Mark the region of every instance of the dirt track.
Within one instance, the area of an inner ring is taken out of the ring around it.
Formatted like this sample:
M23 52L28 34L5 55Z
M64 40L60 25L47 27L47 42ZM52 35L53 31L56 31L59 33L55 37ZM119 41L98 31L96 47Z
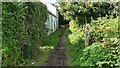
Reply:
M47 62L45 66L65 66L67 61L65 52L66 52L65 46L66 38L64 34L64 33L63 31L60 37L60 39L53 53L51 54L46 62Z

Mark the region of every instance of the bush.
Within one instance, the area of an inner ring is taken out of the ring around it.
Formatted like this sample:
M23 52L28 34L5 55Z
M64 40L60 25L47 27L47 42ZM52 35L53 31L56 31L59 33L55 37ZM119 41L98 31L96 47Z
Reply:
M81 38L85 38L85 35L83 30L81 29L80 28L77 21L74 20L70 21L69 25L70 23L70 27L69 28L72 33L73 34L71 34L68 36L72 45L73 44L78 43L78 40Z
M28 32L28 36L30 40L30 43L32 44L28 45L29 49L28 47L29 52L28 50L28 57L33 58L38 55L39 52L40 54L38 47L44 45L44 38L45 38L47 33L47 29L45 25L45 23L47 19L47 14L48 10L47 12L47 7L43 4L40 2L36 2L32 3L31 2L24 4L27 5L25 6L29 8L26 9L26 21L25 26L26 24L25 28L26 26L26 32ZM30 52L31 54L30 56L29 54Z
M71 20L73 21L70 21L69 25L71 26L69 28L72 33L77 32L79 29L79 27L76 21L75 20Z
M28 2L26 3L4 2L2 4L2 26L3 36L2 34L3 40L2 39L3 43L3 45L2 43L3 49L2 48L3 52L3 65L18 65L22 63L24 63L22 62L26 59L33 58L35 58L35 53L39 53L34 50L38 49L38 46L43 44L40 43L42 43L41 40L43 40L43 39L46 35L46 31L45 22L47 18L47 7L40 2L40 3L35 2L33 3Z
M70 24L70 29L72 33L68 36L70 41L70 43L74 46L70 46L72 61L70 61L72 65L79 66L107 66L111 67L118 66L120 65L119 52L120 46L119 48L120 43L118 37L119 37L118 30L118 17L115 18L111 17L101 17L103 18L98 18L98 20L92 20L90 25L90 29L89 36L90 36L89 43L90 46L84 49L85 33L85 27L86 29L85 25L82 25L78 26L79 24L75 21L71 21ZM84 48L81 48L82 47Z
M102 60L100 59L104 59L103 58L106 54L107 52L106 51L108 50L102 47L102 44L98 43L95 43L93 44L91 45L93 46L90 46L84 49L83 51L83 55L80 59L80 65L83 66L95 66L97 61Z
M111 53L111 50L107 48L104 47L102 43L93 43L92 46L90 46L84 49L83 51L83 55L80 59L80 65L83 66L104 66L102 67L106 66L109 67L118 66L118 64L120 60L118 54L115 54Z
M99 42L100 41L101 43L104 38L117 38L119 36L118 31L118 17L116 18L109 18L109 19L106 17L102 17L104 18L98 18L98 20L94 20L90 21L93 23L91 23L90 34L89 32L90 36L90 40L94 40L90 43L96 42Z

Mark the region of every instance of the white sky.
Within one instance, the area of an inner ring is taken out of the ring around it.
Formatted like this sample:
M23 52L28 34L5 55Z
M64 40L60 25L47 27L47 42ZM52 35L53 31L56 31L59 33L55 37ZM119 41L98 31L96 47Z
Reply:
M54 5L56 1L57 3L57 0L45 0L50 3L54 3Z

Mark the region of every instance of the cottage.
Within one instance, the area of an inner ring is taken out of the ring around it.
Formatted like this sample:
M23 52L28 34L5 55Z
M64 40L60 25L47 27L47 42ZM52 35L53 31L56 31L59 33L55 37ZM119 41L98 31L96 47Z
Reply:
M55 32L58 27L58 12L57 8L49 3L45 0L40 0L41 2L47 6L48 12L48 18L45 24L46 24L46 26L48 29L48 35L49 35L54 32Z

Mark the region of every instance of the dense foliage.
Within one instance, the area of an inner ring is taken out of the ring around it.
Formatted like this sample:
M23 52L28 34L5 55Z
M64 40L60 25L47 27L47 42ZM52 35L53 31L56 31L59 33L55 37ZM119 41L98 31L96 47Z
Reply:
M3 49L2 48L3 54L3 65L17 65L23 63L25 59L34 58L35 58L35 54L36 56L38 52L35 52L36 48L37 50L39 45L40 47L43 43L43 39L46 35L46 29L45 24L47 17L47 7L40 2L36 3L38 2L31 3L29 2L23 3L19 3L3 2L2 5L2 29L3 33L2 37L3 37L2 43ZM38 49L37 51L39 51Z
M98 20L94 20L90 21L93 23L89 24L92 26L90 27L91 29L89 33L90 35L89 42L89 46L84 49L85 43L85 26L81 27L77 27L77 28L76 27L71 30L72 33L68 35L68 37L70 41L68 45L69 45L71 59L70 62L72 63L69 65L82 66L116 66L120 65L120 60L119 55L120 57L119 52L120 48L119 44L120 46L120 39L117 37L119 37L118 30L118 22L119 24L118 18L113 18L107 19L107 17L102 17L104 18L99 18ZM73 25L71 25L69 29L70 29L75 25L77 25L79 24L74 23L74 25ZM74 31L75 29L78 29L75 32ZM108 30L108 27L110 29ZM109 31L110 31L111 32L107 32Z
M70 49L69 53L71 57L69 59L69 65L76 66L110 66L108 67L120 66L120 60L119 53L120 47L119 30L118 32L119 26L118 28L120 21L119 23L119 18L117 14L118 14L118 7L115 3L97 2L90 3L73 2L75 3L69 2L62 2L61 4L60 2L61 10L62 14L64 15L66 19L70 21L69 26L70 24L69 30L71 31L70 33L67 29L66 32L68 33L67 35L69 40L68 44L68 48ZM85 48L85 39L86 23L88 23L90 24L89 39L89 46ZM111 6L115 8L113 8L109 7ZM105 8L106 6L107 8L107 9ZM113 11L114 9L115 13Z
M90 43L89 44L93 43L94 42L99 42L97 41L103 42L105 38L118 38L119 37L118 26L119 21L117 20L120 18L116 17L118 18L109 18L109 19L106 17L101 17L103 18L98 18L98 20L94 20L90 21L93 22L89 25L91 26L90 29L90 33L89 31L90 35Z
M61 12L67 20L72 21L70 20L74 20L78 21L79 24L83 24L87 22L88 22L89 24L92 19L97 19L99 17L103 17L107 15L108 15L108 16L112 14L115 18L116 17L118 13L117 14L118 10L118 6L115 6L119 4L115 2L114 3L100 2L59 2L60 6L60 10Z
M107 48L104 47L103 44L99 43L95 43L93 44L91 45L93 46L90 46L84 49L83 51L83 55L80 59L80 65L83 66L104 66L102 67L108 66L106 67L110 66L108 67L112 66L110 67L117 66L118 66L120 59L117 58L119 58L118 54L115 54L111 53L111 50Z

